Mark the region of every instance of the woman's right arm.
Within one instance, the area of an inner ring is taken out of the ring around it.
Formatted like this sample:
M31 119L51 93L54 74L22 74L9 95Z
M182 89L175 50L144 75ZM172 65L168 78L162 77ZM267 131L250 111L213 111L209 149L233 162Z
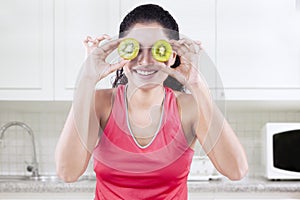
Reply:
M58 142L56 148L55 154L56 170L59 177L66 182L75 182L85 171L98 138L99 124L103 110L98 103L99 100L105 101L105 94L102 99L101 92L97 94L97 108L95 108L95 86L97 82L109 74L125 65L128 61L124 61L114 64L105 63L105 58L118 46L119 40L111 41L100 47L96 48L101 41L107 38L105 35L96 39L96 43L91 46L87 46L87 54L90 54L83 64L74 94L73 103ZM90 48L94 48L91 52Z
M68 182L75 182L83 174L86 169L90 159L91 153L86 149L82 143L79 135L76 128L74 117L73 106L72 106L69 113L63 129L62 131L56 147L55 156L56 168L57 174L63 181Z

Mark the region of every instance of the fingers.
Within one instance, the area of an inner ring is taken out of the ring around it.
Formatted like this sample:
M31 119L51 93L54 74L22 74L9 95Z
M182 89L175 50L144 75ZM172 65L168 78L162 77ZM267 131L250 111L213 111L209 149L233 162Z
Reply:
M93 47L98 47L100 42L101 42L106 39L109 40L112 38L109 35L105 34L104 34L100 36L95 38L94 40L91 36L87 36L85 40L84 39L83 43L86 48Z
M101 36L96 38L96 40L101 41L105 39L110 40L111 38L109 35L105 34L104 34Z
M184 38L183 39L177 40L171 40L169 41L172 46L173 50L174 51L175 51L180 58L181 65L176 68L162 68L162 71L173 77L183 84L183 85L187 83L190 79L191 75L196 72L194 68L196 69L198 65L199 51L200 49L201 51L201 42L199 41L195 41Z
M180 56L184 56L187 53L198 53L198 50L202 49L200 41L195 41L184 38L183 39L177 40L171 40L169 41L172 46L173 50Z
M83 40L83 44L86 48L90 46L88 45L90 41L91 43L93 41L92 37L88 36L87 36L85 40Z
M96 49L95 50L93 53L98 55L99 57L100 55L100 58L104 59L117 48L121 41L121 39L115 39L117 40L112 40Z
M197 46L198 46L199 50L203 50L201 41L195 40L197 41L194 41Z
M90 37L92 36L87 36L85 40L83 40L83 43L86 49L86 56L93 54L99 56L100 59L104 60L110 53L115 50L120 42L118 41L121 39L114 40L110 42L111 38L112 39L109 35L105 34L102 35L98 37L94 38ZM106 40L110 41L106 43L101 46L99 44L105 40Z
M179 56L183 56L185 53L189 51L189 48L187 46L180 43L178 42L180 41L172 40L168 42L171 44L173 51L175 51Z
M179 39L178 43L184 46L190 50L191 52L195 52L195 47L194 49L195 45L194 47L194 41L184 38L180 40Z

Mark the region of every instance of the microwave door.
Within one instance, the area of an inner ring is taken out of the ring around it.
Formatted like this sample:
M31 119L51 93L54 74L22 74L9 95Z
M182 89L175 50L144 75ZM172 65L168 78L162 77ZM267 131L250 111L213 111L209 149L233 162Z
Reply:
M294 130L283 132L278 133L273 135L273 162L274 167L280 169L293 172L300 172L300 129L298 130Z

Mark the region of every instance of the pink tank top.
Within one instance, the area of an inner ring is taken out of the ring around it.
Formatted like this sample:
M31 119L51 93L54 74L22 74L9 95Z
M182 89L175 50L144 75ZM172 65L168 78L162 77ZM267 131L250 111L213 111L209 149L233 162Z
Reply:
M194 152L189 146L182 129L175 95L171 89L165 87L165 98L163 104L163 108L160 120L160 124L153 138L149 144L145 146L140 146L135 140L131 132L128 120L126 96L126 87L122 85L118 87L111 113L106 126L97 145L94 150L93 154L94 160L94 170L96 174L96 183L95 200L117 200L121 199L130 200L183 200L187 199L187 177L189 173L190 166Z

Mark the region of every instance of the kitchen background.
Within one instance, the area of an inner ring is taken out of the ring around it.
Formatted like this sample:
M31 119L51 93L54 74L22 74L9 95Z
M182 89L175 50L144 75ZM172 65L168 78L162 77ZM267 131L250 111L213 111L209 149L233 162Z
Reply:
M105 1L85 0L0 0L0 44L0 126L10 121L23 121L34 130L40 174L55 174L54 153L55 147L71 104L73 88L80 65L84 58L84 51L81 42L87 35L96 36L105 32L115 37L120 19L136 5L148 2L158 3L168 10L178 22L182 33L190 38L202 41L203 47L216 65L225 89L226 101L226 116L245 148L249 162L249 176L255 177L260 176L262 171L261 156L263 145L260 130L266 122L300 122L300 40L299 1L293 0L205 0L184 2L180 0L166 1L122 0ZM31 143L27 133L18 127L13 127L6 131L4 139L0 141L0 174L28 174L25 161L31 163ZM92 163L86 173L93 174ZM222 96L223 92L215 94Z
M2 125L10 121L22 121L29 125L33 130L35 135L40 173L44 175L54 175L55 171L54 154L55 146L65 121L68 110L71 104L67 102L52 103L38 102L1 102L0 107L1 108L0 123ZM262 149L264 145L261 134L261 129L266 122L300 122L300 112L299 105L297 109L275 110L268 108L248 104L248 106L243 103L243 107L232 107L227 104L227 118L241 141L246 151L249 163L249 171L248 176L254 177L262 175L263 169L261 159ZM0 159L0 174L30 174L26 170L27 164L23 161L31 162L32 158L32 148L30 138L27 133L18 127L11 127L6 133L5 138L0 145L1 150ZM93 175L92 161L85 175ZM194 154L199 156L199 147ZM282 106L282 103L278 102L277 106Z

